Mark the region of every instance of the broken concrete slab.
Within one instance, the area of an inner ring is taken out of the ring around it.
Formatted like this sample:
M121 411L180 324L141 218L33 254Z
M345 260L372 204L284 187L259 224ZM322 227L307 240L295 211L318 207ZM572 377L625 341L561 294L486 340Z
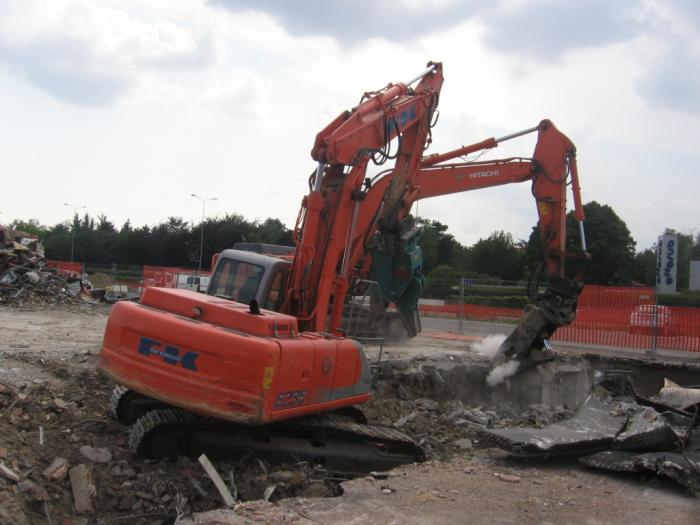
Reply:
M0 462L0 476L1 476L11 481L17 482L19 481L19 477L13 470L8 467L2 462Z
M457 440L452 443L459 449L462 450L469 450L473 448L473 444L471 439L466 438L462 438L464 439Z
M640 407L640 409L631 414L627 414L629 418L625 426L614 438L611 448L622 450L638 450L659 448L663 449L672 446L676 440L676 436L668 420L651 407Z
M483 440L516 455L525 456L581 455L609 448L616 434L624 428L627 420L626 410L612 414L610 404L596 395L591 395L572 418L552 424L540 429L534 428L481 429L480 435Z
M700 491L700 451L690 452L676 452L666 451L637 453L629 451L610 450L579 458L579 461L585 465L601 469L622 472L639 472L650 471L660 476L668 477L691 491Z
M26 282L30 284L35 285L41 280L39 273L33 270L24 274L23 278Z
M112 454L108 449L104 448L93 447L88 445L85 445L80 447L79 451L83 456L91 461L98 463L106 463L112 460Z
M24 495L25 499L31 502L39 502L44 501L48 498L46 491L35 483L28 479L26 479L17 484L17 488L20 493Z
M676 409L686 410L696 405L700 404L700 388L683 387L666 378L664 384L655 400Z
M454 411L448 416L455 420L459 419L468 421L485 427L493 424L495 418L492 415L488 414L477 408L472 409L462 408Z
M673 446L677 438L669 421L653 408L639 405L636 400L627 394L633 393L633 387L624 380L611 379L605 388L601 384L593 390L588 398L572 417L546 426L540 429L534 428L481 429L480 434L483 440L504 449L513 454L523 456L571 456L576 457L608 449L625 449L629 450L650 449L666 449Z
M480 431L484 440L493 443L515 455L528 456L542 456L567 455L577 457L585 465L602 469L625 472L651 472L671 479L690 490L700 490L700 431L697 411L688 417L681 411L638 396L628 379L618 374L611 374L601 379L585 403L572 418L539 429L531 428L511 428Z
M68 472L69 466L68 461L64 458L60 457L56 457L48 467L42 473L45 478L51 481L62 481L66 476Z
M96 512L94 502L97 492L90 469L84 463L70 469L69 475L73 496L75 512L79 514L87 514L92 515Z

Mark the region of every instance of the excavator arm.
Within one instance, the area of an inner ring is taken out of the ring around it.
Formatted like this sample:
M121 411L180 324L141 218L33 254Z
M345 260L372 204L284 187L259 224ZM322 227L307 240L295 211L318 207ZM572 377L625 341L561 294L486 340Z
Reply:
M584 216L576 160L576 149L572 142L548 120L543 120L537 127L498 139L492 139L445 154L425 158L416 179L418 190L417 198L422 198L530 180L537 210L540 239L544 248L544 257L548 286L544 292L538 295L526 306L516 327L501 346L500 360L515 359L521 362L536 362L546 358L548 341L556 329L573 321L578 297L583 286L583 273L588 257L583 226ZM532 159L508 159L501 161L448 164L440 163L460 155L494 147L499 143L535 131L539 134ZM580 233L580 251L571 252L566 251L566 187L569 183L572 188L574 210Z
M502 345L500 359L516 359L520 361L535 361L545 357L534 354L546 353L547 340L557 328L573 321L578 297L582 288L583 271L588 258L583 227L584 216L577 170L575 145L548 120L543 120L538 126L497 139L492 138L442 154L424 157L412 183L411 191L407 192L400 215L406 217L412 205L417 200L514 183L531 181L531 189L535 202L548 286L544 292L537 295L525 309L515 329ZM533 132L539 134L532 158L513 158L475 162L449 162L465 155L497 147L499 143ZM573 252L566 251L566 185L572 186L575 216L580 226L580 250ZM389 172L375 182L366 197L366 206L370 209L378 208L394 173ZM372 228L366 213L357 228L361 231Z
M490 139L443 154L425 157L415 179L416 193L413 200L532 180L532 193L536 203L541 240L545 249L544 260L549 278L565 276L565 260L574 256L566 252L566 186L571 182L575 215L580 225L582 253L586 250L583 226L584 214L581 200L576 161L576 152L574 144L548 120L543 120L538 126L498 139ZM503 142L535 131L539 134L532 158L514 158L477 162L443 163L452 158L494 147Z

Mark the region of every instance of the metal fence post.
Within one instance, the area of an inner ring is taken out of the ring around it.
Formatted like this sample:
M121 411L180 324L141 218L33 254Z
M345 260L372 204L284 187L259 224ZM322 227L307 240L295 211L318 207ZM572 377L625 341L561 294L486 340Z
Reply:
M464 284L465 280L464 277L460 277L460 284L459 288L460 298L460 303L459 324L459 328L461 332L463 330L464 310Z
M659 310L658 301L658 296L655 292L654 297L654 302L652 320L652 337L650 353L654 355L657 351L657 346L658 324L658 308Z

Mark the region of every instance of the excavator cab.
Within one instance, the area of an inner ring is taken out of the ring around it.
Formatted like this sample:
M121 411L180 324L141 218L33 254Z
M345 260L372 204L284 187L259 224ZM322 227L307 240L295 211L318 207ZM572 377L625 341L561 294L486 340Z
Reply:
M248 305L254 300L264 309L279 311L284 295L284 285L292 264L290 260L276 256L246 250L230 249L222 252L218 258L206 294Z

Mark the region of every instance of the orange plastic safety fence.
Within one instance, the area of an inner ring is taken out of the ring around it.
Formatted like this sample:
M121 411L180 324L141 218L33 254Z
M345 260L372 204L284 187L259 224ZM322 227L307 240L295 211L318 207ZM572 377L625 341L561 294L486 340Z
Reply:
M154 287L173 288L177 287L177 275L183 271L177 267L143 266L143 279L142 288Z
M555 340L602 346L651 350L655 349L700 352L700 308L657 306L654 288L638 287L610 287L587 284L580 297L575 321L570 325L558 329L553 338ZM462 310L465 319L486 320L515 320L521 315L521 309L468 304L461 306L456 304L436 305L420 304L419 308L423 316L459 318Z
M79 275L82 273L83 263L77 262L73 262L53 260L46 260L46 265L47 267L56 269L59 273Z
M647 350L660 349L700 352L700 309L696 308L657 306L655 292L652 288L631 288L588 285L584 289L580 297L575 321L571 325L558 329L554 336L554 340L604 346L643 349Z

